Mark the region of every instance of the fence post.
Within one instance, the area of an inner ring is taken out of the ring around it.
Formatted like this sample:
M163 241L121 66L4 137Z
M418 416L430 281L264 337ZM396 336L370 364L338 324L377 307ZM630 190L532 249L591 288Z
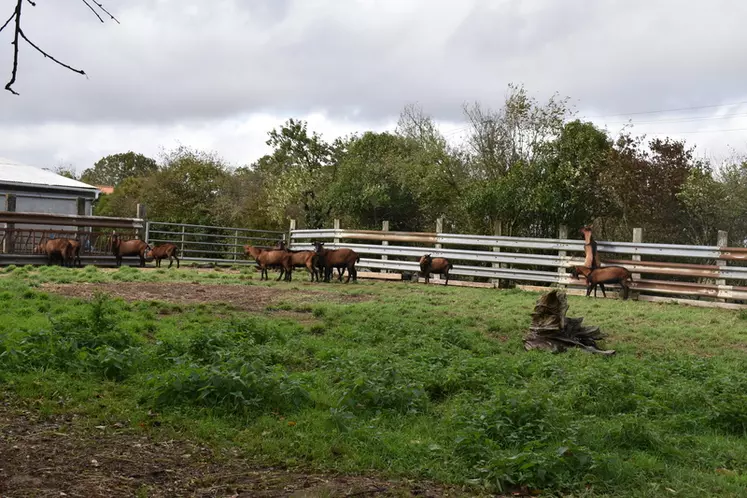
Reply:
M287 245L288 249L291 249L292 243L292 237L293 233L296 229L296 220L294 219L290 219L289 226L289 231Z
M502 236L502 220L494 220L494 235L498 237ZM501 288L501 279L492 279L492 283L494 287ZM493 246L492 249L493 252L501 252L501 246ZM502 264L493 262L492 265L493 268L502 268Z
M643 232L642 228L633 228L633 243L643 243ZM635 254L630 258L634 261L641 262L641 255ZM633 280L640 280L642 274L633 273L632 276Z
M389 220L382 221L382 232L388 232L389 230L389 222ZM382 254L381 258L382 262L388 260L388 256L386 254ZM382 246L388 246L389 244L388 240L383 240L382 242ZM380 270L383 273L388 273L387 269L384 268Z
M439 217L436 221L436 232L437 236L443 232L443 223L444 219L443 217ZM441 243L436 243L435 246L436 249L441 249L442 247Z
M436 221L436 232L437 236L443 232L443 225L444 219L443 217L439 217ZM431 276L431 279L436 281L440 281L441 279L440 275L436 274ZM440 249L442 248L442 244L438 243L434 244L435 249Z
M146 206L142 204L138 203L136 209L136 218L145 221L147 216L146 211ZM145 225L139 231L138 229L137 237L141 239L141 240L145 240Z
M180 228L181 234L181 242L180 253L182 258L183 258L187 257L184 251L185 239L185 234L186 228L183 224Z
M728 232L719 229L717 236L717 245L720 249L728 246ZM719 268L719 277L722 267L728 266L726 260L717 260L716 264ZM726 286L726 279L720 278L716 280L716 286ZM726 299L717 299L716 302L726 302Z
M3 253L9 254L14 252L15 232L14 234L15 227L15 223L6 223L5 234L3 246ZM8 193L5 197L5 203L4 210L10 212L16 212L16 195Z
M564 279L566 275L566 268L562 260L567 256L567 251L563 250L559 250L558 253L559 259L561 260L557 270L559 275L559 279ZM568 229L567 225L561 224L559 227L558 239L568 239ZM559 287L564 288L568 286L559 282Z
M233 254L233 260L236 261L239 250L238 243L239 231L235 229L234 238L234 244L232 252Z
M333 227L335 231L335 235L337 235L337 231L341 230L340 229L340 220L338 219L334 219L333 223ZM341 239L335 236L333 240L334 245L335 244L339 244ZM338 275L340 271L341 270L338 270ZM332 271L334 272L334 268Z

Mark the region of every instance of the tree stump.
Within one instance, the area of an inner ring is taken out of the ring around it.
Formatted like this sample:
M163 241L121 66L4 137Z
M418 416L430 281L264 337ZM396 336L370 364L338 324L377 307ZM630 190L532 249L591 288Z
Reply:
M598 326L581 326L582 318L572 318L566 317L568 306L565 292L555 289L539 298L532 314L532 322L529 332L523 340L525 350L539 349L557 353L564 352L570 347L578 347L588 352L606 355L615 355L615 350L601 350L597 348L596 341L601 340L605 337Z

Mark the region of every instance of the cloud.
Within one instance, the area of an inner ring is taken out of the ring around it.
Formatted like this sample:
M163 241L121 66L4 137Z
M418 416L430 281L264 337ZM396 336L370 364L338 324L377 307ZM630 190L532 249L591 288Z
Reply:
M162 152L184 145L198 150L215 151L232 167L246 166L270 150L266 144L267 132L283 123L286 119L266 114L253 114L235 118L208 122L171 125L156 124L137 126L126 124L114 124L106 126L71 123L19 126L0 126L0 134L4 140L0 155L38 167L53 167L59 165L70 165L79 172L93 165L95 161L107 155L132 150L158 160ZM348 122L333 121L323 114L311 114L300 117L307 122L310 129L321 134L323 139L331 141L335 138L350 133L352 125ZM378 126L373 124L363 127L377 131L394 128L395 122Z
M379 129L393 123L404 104L417 102L434 117L445 122L460 122L464 101L480 101L495 108L501 104L508 82L522 83L542 101L555 92L571 97L582 115L602 115L729 102L747 101L747 65L740 63L747 36L740 23L747 15L747 4L725 0L659 0L559 1L551 0L259 0L131 0L125 3L104 2L122 23L99 23L82 2L50 2L24 8L25 31L35 42L66 63L85 69L90 79L66 71L24 45L16 90L22 95L0 94L0 130L9 130L15 141L4 140L3 149L29 156L77 157L90 164L93 154L131 146L149 149L179 139L227 147L219 152L232 158L261 151L267 128L232 140L234 122L257 123L270 118L278 124L288 117L323 115L329 126L349 131L371 127ZM726 121L659 124L664 132L726 127ZM10 69L11 48L1 43L0 68ZM690 115L705 116L719 111L713 108ZM0 41L8 41L9 32L0 33ZM704 138L693 132L690 141Z

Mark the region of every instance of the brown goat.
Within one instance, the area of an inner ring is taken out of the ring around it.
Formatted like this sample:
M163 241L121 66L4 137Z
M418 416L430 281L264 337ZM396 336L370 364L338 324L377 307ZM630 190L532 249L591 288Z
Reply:
M584 266L573 266L571 270L571 275L577 279L581 275L586 279L592 270L588 267ZM598 286L601 288L604 298L606 295L604 284L600 283ZM595 299L597 297L597 284L593 286ZM588 279L587 284L588 286Z
M585 275L587 283L587 291L586 296L589 297L593 287L596 296L596 286L600 285L604 297L606 297L605 289L603 284L608 283L616 283L621 285L623 289L623 299L627 301L629 293L629 286L632 281L632 275L630 271L623 267L619 266L608 266L597 268L592 270L586 267L579 267L577 266L572 268L572 274L576 279L579 273Z
M449 277L449 273L453 266L446 258L432 258L430 254L426 254L420 258L419 262L420 264L421 272L425 279L425 284L429 283L431 274L441 274L445 275L445 285L448 285Z
M318 257L318 266L324 269L324 281L329 282L331 277L333 268L337 268L339 273L338 281L342 281L344 270L348 269L348 275L346 281L347 284L352 277L354 281L357 281L357 271L354 265L360 261L360 256L353 250L346 248L335 249L331 250L323 247L324 242L314 242L315 252Z
M33 252L39 254L46 254L48 259L47 265L53 265L53 260L60 259L60 266L64 266L67 261L69 261L73 252L69 239L60 238L58 239L50 239L39 243L36 247Z
M71 261L70 262L70 266L75 267L77 262L77 266L80 267L82 266L80 258L80 252L81 244L80 240L76 239L67 239L70 243L71 247L69 256Z
M592 269L592 270L601 266L597 248L597 243L592 234L592 226L584 226L579 231L584 237L585 265L588 268Z
M122 257L125 256L132 256L137 255L140 259L140 267L145 267L145 252L152 249L147 243L142 240L136 239L122 241L116 233L112 233L111 237L112 247L112 252L116 259L116 265L121 267Z
M255 259L261 271L261 276L260 280L269 280L267 273L267 269L271 267L281 267L281 273L277 280L282 278L285 273L285 281L291 281L291 275L293 267L291 254L284 250L265 250L248 245L244 245L245 254Z
M154 259L156 263L156 267L161 267L161 260L167 258L169 259L169 264L168 268L172 268L174 258L177 263L177 268L180 268L180 262L178 256L178 250L176 245L172 243L164 243L150 249L145 255L146 259Z
M283 250L291 255L291 263L294 268L306 268L310 274L310 281L319 281L319 278L317 270L318 261L318 257L314 251L292 251L285 249L284 243L282 243ZM281 268L281 277L285 269Z

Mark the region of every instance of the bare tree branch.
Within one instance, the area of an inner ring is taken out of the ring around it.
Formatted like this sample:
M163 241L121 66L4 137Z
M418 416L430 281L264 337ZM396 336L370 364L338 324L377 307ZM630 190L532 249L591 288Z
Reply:
M14 19L16 14L14 9L14 13L10 16L8 20L4 23L2 27L0 27L0 32Z
M5 89L15 95L19 95L12 87L16 81L17 76L19 53L19 41L20 37L45 57L50 59L59 65L73 72L86 76L85 71L73 67L67 64L62 62L46 52L29 39L23 31L21 26L22 8L24 4L24 0L18 0L13 13L4 24L0 28L0 32L15 19L14 37L12 42L13 48L13 63L11 77L7 84L5 85ZM100 10L107 15L113 20L119 24L121 23L97 0L81 0L94 14L103 24L104 20L91 2ZM26 0L32 7L37 5L35 0Z
M104 20L94 8L91 4L89 4L87 0L82 0L82 1L94 14L99 19L101 23L104 23Z
M4 88L15 95L20 95L11 88L15 82L17 73L19 48L19 40L21 15L23 0L18 0L14 13L15 21L14 41L11 43L14 47L14 57L11 78Z
M19 30L20 36L41 54L55 62L59 65L79 74L86 75L86 73L82 70L76 69L58 60L52 56L48 54L43 50L35 44L26 36L22 30Z
M114 17L111 13L107 11L101 3L95 0L92 0L97 6L113 20L118 24L120 24L120 23L117 18Z

